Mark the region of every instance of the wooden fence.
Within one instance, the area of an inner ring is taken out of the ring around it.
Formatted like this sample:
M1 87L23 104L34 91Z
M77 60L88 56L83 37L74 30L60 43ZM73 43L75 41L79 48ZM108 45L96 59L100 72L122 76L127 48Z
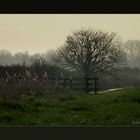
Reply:
M87 92L87 93L91 91L94 91L95 93L96 94L99 89L99 78L95 77L93 78L85 78L87 79L81 78L50 78L48 81L50 82L47 84L52 85L57 85L61 87L65 88L69 89L67 88L74 90L80 90L84 91L83 90Z
M36 79L38 80L29 79L23 80L25 79L12 79L7 82L6 80L2 81L0 79L0 88L6 90L9 88L19 89L23 90L22 89L28 90L26 89L35 90L43 90L41 91L48 89L52 89L57 86L60 87L75 90L79 90L89 92L94 91L95 93L96 94L99 89L99 78L95 77L96 78L85 78L87 79L81 78L51 78L53 77L46 79Z

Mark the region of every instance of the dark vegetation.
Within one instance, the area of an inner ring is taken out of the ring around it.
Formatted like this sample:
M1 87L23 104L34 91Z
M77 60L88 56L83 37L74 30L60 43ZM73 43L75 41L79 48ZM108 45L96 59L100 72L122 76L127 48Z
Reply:
M68 90L56 90L54 94L48 94L44 96L37 97L33 96L26 96L20 97L10 98L6 100L0 99L0 124L1 126L5 125L10 126L94 126L98 126L102 125L107 126L113 125L117 126L123 125L128 126L128 125L132 126L136 126L140 125L140 88L129 88L121 90L108 92L104 93L100 93L96 95L91 94L87 94L83 92L76 92Z

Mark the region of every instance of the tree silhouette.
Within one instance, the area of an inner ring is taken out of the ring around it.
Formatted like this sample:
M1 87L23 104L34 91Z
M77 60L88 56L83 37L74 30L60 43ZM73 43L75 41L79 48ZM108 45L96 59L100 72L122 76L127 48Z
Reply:
M76 70L86 78L94 75L100 72L106 71L116 67L121 62L122 62L124 55L121 49L121 42L116 33L110 33L98 30L88 29L81 29L81 30L73 32L73 34L68 36L67 36L65 44L61 46L58 50L58 55L61 60L61 63L67 67Z

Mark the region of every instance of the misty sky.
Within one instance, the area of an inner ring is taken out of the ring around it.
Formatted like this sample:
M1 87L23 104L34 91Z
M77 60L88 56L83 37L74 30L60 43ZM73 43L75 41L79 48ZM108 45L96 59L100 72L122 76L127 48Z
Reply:
M40 53L44 52L50 49L55 49L59 46L63 44L65 40L67 35L69 35L72 31L76 29L80 29L81 27L88 28L92 28L101 29L105 31L112 32L117 32L123 40L133 39L136 40L140 40L140 14L0 14L0 49L5 49L11 52L12 53L29 51L29 54Z

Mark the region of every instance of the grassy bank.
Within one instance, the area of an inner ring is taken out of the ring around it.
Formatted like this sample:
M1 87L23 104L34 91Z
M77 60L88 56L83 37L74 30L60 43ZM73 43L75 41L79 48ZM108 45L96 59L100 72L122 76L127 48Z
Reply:
M60 91L43 97L20 97L5 99L0 99L0 125L3 126L90 126L101 125L105 126L112 125L140 125L140 88L128 88L130 89L125 89L117 91L112 91L101 94L96 95L83 93L79 92L66 91L64 92Z

